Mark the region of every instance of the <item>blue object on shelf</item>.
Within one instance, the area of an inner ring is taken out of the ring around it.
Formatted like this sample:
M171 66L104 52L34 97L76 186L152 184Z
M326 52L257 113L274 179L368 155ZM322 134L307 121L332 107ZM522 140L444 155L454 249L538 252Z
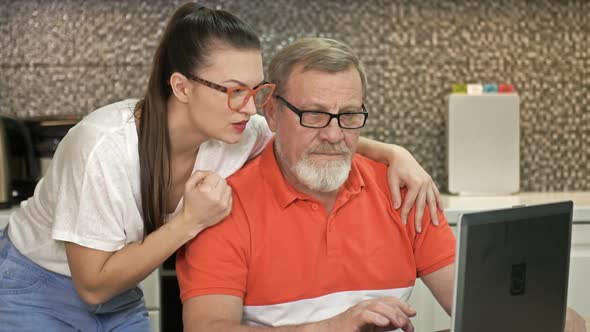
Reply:
M486 93L498 93L498 85L496 84L484 84L483 87L483 92Z

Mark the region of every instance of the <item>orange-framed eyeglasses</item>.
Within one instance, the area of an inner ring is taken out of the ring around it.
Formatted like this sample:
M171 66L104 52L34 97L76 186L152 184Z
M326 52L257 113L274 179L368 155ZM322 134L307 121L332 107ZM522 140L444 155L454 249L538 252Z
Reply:
M275 84L264 81L252 89L245 86L227 87L223 86L190 74L183 74L189 79L200 84L227 94L228 96L228 102L227 104L230 109L234 111L240 111L247 103L251 97L254 97L254 103L257 108L262 108L270 99L275 89Z

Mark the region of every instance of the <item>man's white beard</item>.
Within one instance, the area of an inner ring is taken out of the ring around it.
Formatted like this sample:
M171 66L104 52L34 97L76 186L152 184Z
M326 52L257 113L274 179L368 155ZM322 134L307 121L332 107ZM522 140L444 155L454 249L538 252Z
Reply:
M340 188L348 178L351 167L352 153L344 143L336 144L325 143L308 149L303 153L303 157L293 165L289 163L287 165L300 183L313 191L324 192L331 192ZM344 158L339 160L314 160L308 156L313 152L341 152L345 153ZM276 146L277 156L285 162L287 161L281 149L281 143L277 137Z
M348 178L351 167L351 159L350 157L340 160L325 160L319 161L310 159L306 156L292 167L292 171L301 183L313 191L326 192L331 192L339 189Z

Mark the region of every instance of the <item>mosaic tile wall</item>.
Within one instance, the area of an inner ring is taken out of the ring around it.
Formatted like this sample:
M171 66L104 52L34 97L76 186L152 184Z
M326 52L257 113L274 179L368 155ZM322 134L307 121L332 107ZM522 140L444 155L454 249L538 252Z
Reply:
M208 3L233 12L251 24L261 35L266 60L289 42L304 36L332 37L349 43L359 54L368 68L370 91L367 104L372 114L364 135L407 147L433 176L444 191L446 185L445 154L445 98L453 82L508 82L514 84L521 97L521 190L528 191L590 190L590 2L585 0L558 1L544 0L526 1L520 0L482 1L457 0L399 1L390 0L256 1L225 0ZM97 107L123 98L140 96L146 83L151 59L167 18L181 1L22 0L18 1L0 0L0 113L25 117L42 115L85 114Z

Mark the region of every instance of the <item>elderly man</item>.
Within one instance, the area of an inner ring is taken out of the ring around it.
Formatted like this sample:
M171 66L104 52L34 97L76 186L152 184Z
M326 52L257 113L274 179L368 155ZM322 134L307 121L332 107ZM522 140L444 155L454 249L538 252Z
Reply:
M386 176L386 166L355 154L359 134L369 115L363 103L366 96L366 79L363 67L348 46L334 40L311 38L297 41L278 53L270 64L269 77L277 86L274 100L265 110L267 121L276 136L264 152L227 180L233 189L233 208L229 218L203 232L180 252L176 262L183 303L184 331L250 331L262 326L279 331L315 331L352 332L370 330L414 330L410 320L416 313L406 302L417 277L421 278L447 313L451 312L455 246L454 237L444 215L438 211L439 227L431 225L429 211L423 211L423 232L415 233L414 210L405 225L398 211L393 209Z
M367 325L412 331L410 317L416 314L406 302L417 276L421 277L448 313L451 309L454 250L454 237L442 213L438 215L441 224L436 228L426 219L422 233L416 233L412 213L406 225L402 222L399 212L393 209L386 178L386 166L354 154L358 139L368 114L363 104L366 94L366 77L361 63L346 45L329 39L305 39L294 43L275 56L270 67L270 80L277 84L276 98L265 112L270 127L275 133L275 139L261 155L228 180L233 189L233 207L231 215L220 224L204 232L179 255L177 268L181 291L185 329L191 331L248 331L251 325L279 327L279 331L358 331ZM424 211L424 219L430 218L430 213Z

